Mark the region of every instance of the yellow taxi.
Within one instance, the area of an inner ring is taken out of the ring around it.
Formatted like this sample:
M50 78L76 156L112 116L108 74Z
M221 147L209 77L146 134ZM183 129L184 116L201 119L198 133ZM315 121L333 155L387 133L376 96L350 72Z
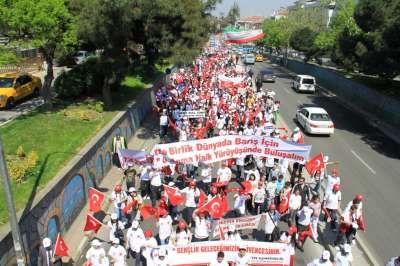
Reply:
M257 54L255 60L257 62L263 62L264 60L263 55L259 54Z
M40 90L42 86L40 78L27 73L13 72L0 74L0 108L12 108L16 102L26 97L33 95L39 95Z

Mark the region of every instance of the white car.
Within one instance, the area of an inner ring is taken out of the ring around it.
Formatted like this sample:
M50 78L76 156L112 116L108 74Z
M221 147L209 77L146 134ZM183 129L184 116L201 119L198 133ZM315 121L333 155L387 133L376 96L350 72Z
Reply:
M323 108L317 107L303 107L297 111L296 115L296 119L306 132L310 134L332 135L334 132L334 124L331 119L327 112Z
M254 54L246 54L244 57L244 63L247 64L255 64L255 58Z
M87 51L78 51L74 57L75 62L77 65L81 64L85 62L89 56L89 52Z
M298 92L304 91L305 92L311 92L315 93L316 89L316 80L313 76L305 75L297 75L293 83L292 87Z

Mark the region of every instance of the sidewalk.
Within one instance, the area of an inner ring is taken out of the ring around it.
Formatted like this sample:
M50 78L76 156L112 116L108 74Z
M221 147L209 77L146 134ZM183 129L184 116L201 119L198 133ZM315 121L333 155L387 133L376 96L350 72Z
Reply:
M88 205L87 203L64 236L65 240L70 249L70 255L73 265L81 265L76 263L84 260L86 251L92 239L96 238L102 241L108 242L109 238L109 231L106 225L102 226L97 235L92 232L82 232L86 221L86 217L89 212L88 209ZM131 149L139 150L143 149L149 152L155 144L159 143L158 131L159 131L157 124L153 122L159 118L153 113L149 113L145 119L141 127L137 130L127 146ZM122 182L122 172L116 167L112 167L108 174L104 177L102 182L98 185L97 189L109 196L111 193L115 184ZM94 217L106 224L110 218L106 216L111 205L111 201L107 198L103 204L101 212L97 213Z

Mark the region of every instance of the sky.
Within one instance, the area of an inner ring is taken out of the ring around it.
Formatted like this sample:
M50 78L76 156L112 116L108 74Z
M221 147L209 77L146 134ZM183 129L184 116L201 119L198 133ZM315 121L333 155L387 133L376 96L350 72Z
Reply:
M273 11L278 10L282 7L288 6L294 3L295 0L227 0L223 0L221 4L217 5L216 10L214 10L213 14L219 16L222 11L225 16L235 1L237 1L239 5L241 17L251 16L255 15L260 16L267 16L272 15Z

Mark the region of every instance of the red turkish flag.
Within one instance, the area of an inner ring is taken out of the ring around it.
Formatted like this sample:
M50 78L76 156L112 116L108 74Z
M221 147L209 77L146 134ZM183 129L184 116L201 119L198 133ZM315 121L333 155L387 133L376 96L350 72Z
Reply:
M321 152L320 154L314 157L305 164L305 166L307 170L308 173L310 174L325 167L325 165L323 161L323 156Z
M215 197L199 208L199 211L206 211L215 219L221 218L227 211L226 204L226 203L223 199L218 197Z
M101 210L101 205L105 198L105 195L101 192L97 190L94 188L89 188L88 192L89 196L89 211L95 213Z
M250 182L252 181L245 181L241 182L242 187L243 185L244 193L246 194L250 193L252 191L253 187L252 183Z
M101 227L102 225L102 223L95 218L89 214L88 214L86 219L86 223L83 231L94 231L96 234Z
M168 196L169 202L170 200L171 205L175 206L183 204L185 201L186 200L185 195L180 194L179 190L176 188L170 186L164 185L164 190Z
M69 256L68 252L69 250L63 238L58 233L54 249L54 256L58 256L61 257L65 256Z
M143 205L140 210L140 213L144 220L151 218L157 218L158 216L158 208L154 208L150 205Z
M311 225L309 225L306 231L303 231L299 233L299 238L298 236L299 241L303 241L301 242L306 241L304 240L308 237L312 237L313 236L312 229Z
M126 204L126 206L121 210L124 214L129 213L130 210L137 205L137 201L135 200L131 201L130 203Z
M358 225L360 230L365 231L365 226L366 228L365 222L365 220L362 214L358 220L357 219L357 223Z
M204 191L200 189L200 193L199 200L197 205L198 207L201 206L206 202L207 196Z
M281 214L286 213L287 209L288 211L289 206L289 202L291 191L288 191L283 197L279 205L278 210Z

